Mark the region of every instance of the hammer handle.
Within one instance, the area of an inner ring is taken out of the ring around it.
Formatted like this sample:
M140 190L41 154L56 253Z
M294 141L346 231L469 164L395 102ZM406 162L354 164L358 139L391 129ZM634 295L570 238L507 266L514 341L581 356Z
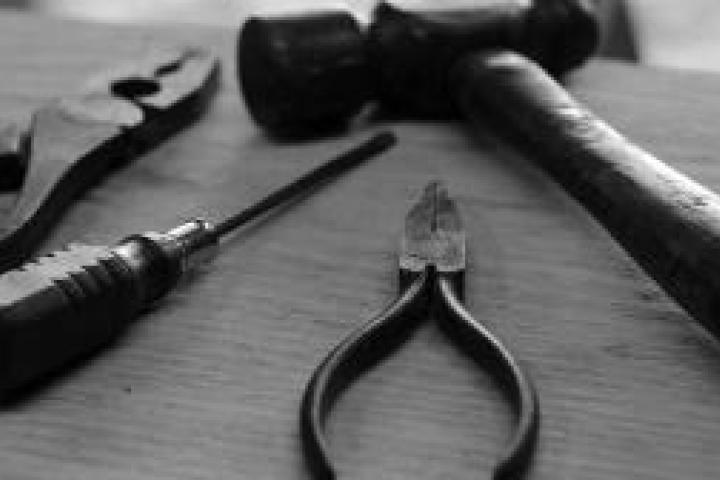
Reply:
M720 338L720 197L686 176L678 172L628 140L578 102L561 86L532 61L518 54L505 51L488 51L468 56L455 66L452 76L458 105L471 120L494 126L520 138L540 154L537 159L538 164L590 211L595 217L643 268L687 311L716 336Z

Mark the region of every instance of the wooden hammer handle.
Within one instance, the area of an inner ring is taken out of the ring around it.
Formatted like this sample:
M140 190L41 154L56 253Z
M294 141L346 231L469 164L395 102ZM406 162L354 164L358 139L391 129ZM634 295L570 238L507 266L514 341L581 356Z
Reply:
M628 140L578 102L561 86L532 61L518 54L505 51L488 51L465 57L453 70L452 79L459 106L468 117L485 125L491 124L528 143L538 154L537 163L589 210L644 269L682 306L716 336L720 338L720 197L667 165Z

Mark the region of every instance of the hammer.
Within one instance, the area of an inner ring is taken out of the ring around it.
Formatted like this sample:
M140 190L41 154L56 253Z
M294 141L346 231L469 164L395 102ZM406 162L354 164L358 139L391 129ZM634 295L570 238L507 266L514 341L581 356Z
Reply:
M245 26L240 37L240 79L251 115L258 123L276 134L299 128L323 128L351 117L373 95L383 104L408 114L437 115L460 112L475 122L491 126L534 148L537 164L574 196L672 297L713 334L720 338L720 197L639 148L575 100L551 75L558 76L577 66L590 55L598 39L598 28L589 2L581 0L540 0L477 9L471 12L404 12L385 4L379 5L365 37L350 16L338 13L278 19L252 19Z

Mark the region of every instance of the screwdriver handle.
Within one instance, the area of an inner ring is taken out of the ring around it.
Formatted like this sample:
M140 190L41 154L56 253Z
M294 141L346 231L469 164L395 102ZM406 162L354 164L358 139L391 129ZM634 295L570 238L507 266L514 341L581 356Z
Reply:
M116 335L141 307L141 292L131 270L126 263L108 247L73 244L64 250L43 257L18 269L9 271L0 277L0 393L13 391L106 343Z
M75 244L0 275L0 397L19 389L73 361L84 357L111 341L144 309L166 294L186 271L193 266L199 252L212 251L218 240L211 225L201 220L194 220L164 234L152 232L128 237L114 247Z

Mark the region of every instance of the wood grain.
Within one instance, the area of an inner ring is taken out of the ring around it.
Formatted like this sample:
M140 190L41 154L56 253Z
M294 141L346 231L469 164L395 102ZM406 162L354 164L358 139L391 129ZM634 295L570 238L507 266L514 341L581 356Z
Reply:
M540 448L531 479L708 479L720 473L716 442L720 435L720 349L648 279L590 217L529 161L498 140L457 125L394 121L400 144L393 151L239 233L226 243L214 265L136 324L113 348L72 369L29 397L0 411L0 476L4 479L306 479L299 453L296 410L305 379L329 347L394 296L397 244L404 214L419 188L433 178L443 178L458 201L469 235L467 304L524 359L539 388L543 410ZM197 28L124 28L67 23L15 15L0 16L0 101L3 117L19 116L51 97L69 92L90 73L156 44L193 41L212 48L226 59L223 90L205 120L118 172L72 207L43 248L50 249L72 240L110 243L130 232L166 228L198 213L221 214L248 202L362 138L377 127L360 122L347 136L297 144L273 144L249 122L233 79L234 32ZM342 399L328 426L339 464L348 478L484 478L507 433L510 416L492 382L428 323L397 356L369 374ZM600 62L572 77L569 87L603 117L664 160L716 190L720 189L716 124L720 109L720 81L713 75L689 75Z

